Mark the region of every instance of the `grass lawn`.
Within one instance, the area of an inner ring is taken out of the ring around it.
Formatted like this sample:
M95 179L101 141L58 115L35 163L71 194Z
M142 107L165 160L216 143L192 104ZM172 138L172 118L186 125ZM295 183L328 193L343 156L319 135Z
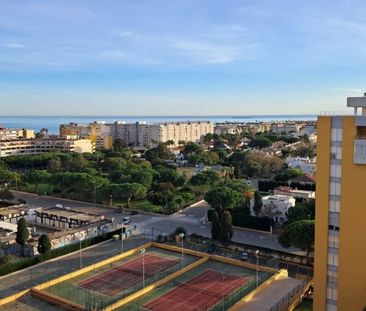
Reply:
M296 311L312 311L313 309L313 300L307 299L306 299L302 301L295 310Z
M49 184L45 183L41 183L36 186L35 184L27 184L26 189L27 192L35 193L40 194L52 194L53 188L53 186Z
M196 175L195 168L196 167L178 167L177 170L177 172L183 175L183 174L187 176L188 180L189 179L193 176Z
M132 201L130 204L132 209L136 209L142 211L152 212L156 212L157 213L162 212L162 207L158 206L157 206L153 204L147 200L141 200L139 201ZM127 202L127 200L121 199L117 200L113 200L113 206L119 206L117 207L126 206ZM105 202L108 203L110 202Z

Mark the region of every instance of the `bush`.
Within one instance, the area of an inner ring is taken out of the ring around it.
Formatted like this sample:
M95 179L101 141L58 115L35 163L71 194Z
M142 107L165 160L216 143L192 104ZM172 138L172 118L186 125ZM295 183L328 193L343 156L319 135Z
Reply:
M184 227L180 226L179 226L175 229L174 234L175 236L180 234L183 233L186 237L187 235L187 231Z

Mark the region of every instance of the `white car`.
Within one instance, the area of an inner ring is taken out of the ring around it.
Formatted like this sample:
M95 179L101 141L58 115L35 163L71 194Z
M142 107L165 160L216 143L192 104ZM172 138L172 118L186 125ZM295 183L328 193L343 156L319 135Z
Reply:
M130 217L125 217L122 219L122 223L125 225L129 224L131 222Z

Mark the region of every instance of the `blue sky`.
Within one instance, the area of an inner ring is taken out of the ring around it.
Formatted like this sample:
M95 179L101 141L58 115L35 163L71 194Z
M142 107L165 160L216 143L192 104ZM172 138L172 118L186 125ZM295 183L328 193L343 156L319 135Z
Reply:
M0 109L2 115L182 115L197 115L300 114L316 114L322 111L345 111L345 97L362 95L366 80L366 4L362 1L312 1L268 0L259 1L237 0L66 0L51 1L43 0L0 0Z

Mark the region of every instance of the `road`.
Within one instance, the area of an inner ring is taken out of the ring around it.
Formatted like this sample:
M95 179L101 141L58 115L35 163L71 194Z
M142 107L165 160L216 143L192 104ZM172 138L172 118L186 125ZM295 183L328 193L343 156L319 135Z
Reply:
M142 233L150 234L158 232L166 234L173 232L178 226L182 226L186 229L188 233L195 233L204 236L211 237L211 231L210 224L205 220L209 206L204 200L179 212L169 216L157 215L145 215L141 213L137 215L130 216L132 221ZM23 199L29 204L35 207L43 207L43 208L55 206L55 204L61 204L82 211L105 215L108 220L114 218L120 222L124 216L129 215L128 211L122 214L119 209L96 206L91 203L70 200L47 196L43 196L27 193L14 191L15 199ZM238 228L233 229L234 234L232 240L239 243L271 249L277 251L286 252L298 255L303 255L305 253L295 248L284 248L277 242L277 235L257 231Z

